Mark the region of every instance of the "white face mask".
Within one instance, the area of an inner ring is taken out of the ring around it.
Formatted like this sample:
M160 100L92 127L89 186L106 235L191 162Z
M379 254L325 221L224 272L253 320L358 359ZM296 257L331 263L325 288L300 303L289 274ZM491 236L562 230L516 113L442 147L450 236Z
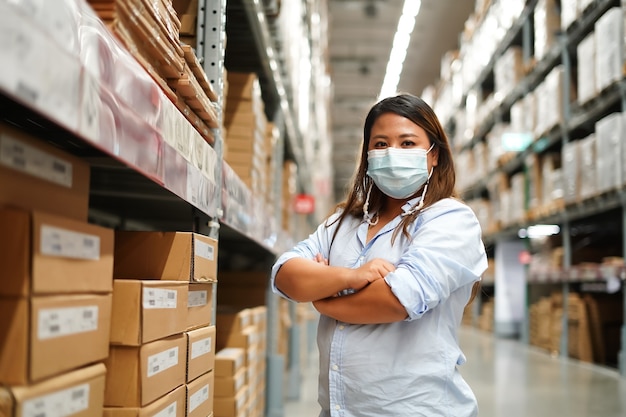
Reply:
M397 199L404 199L412 196L427 182L430 176L428 171L427 156L434 144L427 150L419 148L401 149L390 147L383 149L376 149L368 151L368 168L367 173L379 189L388 196Z

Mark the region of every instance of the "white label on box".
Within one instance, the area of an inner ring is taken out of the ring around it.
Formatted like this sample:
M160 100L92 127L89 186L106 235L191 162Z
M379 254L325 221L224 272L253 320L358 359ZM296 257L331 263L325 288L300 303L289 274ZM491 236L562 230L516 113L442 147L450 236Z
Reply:
M209 338L202 339L193 343L191 351L191 359L195 359L198 357L211 352L211 347L212 337L207 337Z
M169 417L176 416L177 402L174 402L168 406L164 409L153 415L153 417Z
M143 291L143 309L175 309L177 306L177 291L165 289L146 287Z
M208 301L208 292L205 290L201 291L189 291L188 296L188 308L203 306L207 305Z
M68 230L57 227L43 224L41 227L40 251L43 255L61 257L90 260L98 260L100 257L100 238L97 236Z
M97 330L98 326L98 306L85 306L83 307L74 307L47 309L40 310L38 320L38 336L39 340L44 340Z
M89 407L90 385L85 383L74 387L24 401L22 417L63 417L72 415L85 410Z
M209 244L202 241L198 239L194 239L194 252L196 256L212 261L214 260L214 247Z
M0 163L5 166L50 182L69 188L72 186L73 169L72 164L64 160L26 144L3 133L0 137Z
M193 411L203 403L209 399L209 386L208 384L204 386L199 391L191 395L189 399L188 413L191 413Z
M178 346L148 357L148 362L147 377L151 377L174 366L178 365Z

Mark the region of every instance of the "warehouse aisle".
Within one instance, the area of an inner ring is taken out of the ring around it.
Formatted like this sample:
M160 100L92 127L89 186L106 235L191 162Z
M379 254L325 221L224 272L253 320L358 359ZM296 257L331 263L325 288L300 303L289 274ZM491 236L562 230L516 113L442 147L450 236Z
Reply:
M619 377L616 371L576 361L553 357L543 351L513 340L497 339L492 335L473 328L463 327L460 335L462 347L469 361L460 369L478 397L481 417L553 417L557 416L578 417L626 417L626 380ZM317 417L319 408L316 403L317 365L314 357L303 373L302 393L299 402L288 402L285 406L285 417Z

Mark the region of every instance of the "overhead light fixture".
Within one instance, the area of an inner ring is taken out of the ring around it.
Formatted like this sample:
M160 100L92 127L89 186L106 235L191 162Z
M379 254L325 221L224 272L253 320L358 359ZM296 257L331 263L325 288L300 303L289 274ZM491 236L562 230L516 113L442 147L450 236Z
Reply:
M560 233L560 228L558 225L542 224L537 224L524 229L520 229L518 232L518 237L523 238L528 238L532 239L545 237L555 235Z
M399 20L397 30L394 36L392 48L386 70L385 76L378 99L380 100L393 95L397 92L397 86L398 86L411 36L415 23L415 19L419 11L421 4L421 0L405 0L402 15Z

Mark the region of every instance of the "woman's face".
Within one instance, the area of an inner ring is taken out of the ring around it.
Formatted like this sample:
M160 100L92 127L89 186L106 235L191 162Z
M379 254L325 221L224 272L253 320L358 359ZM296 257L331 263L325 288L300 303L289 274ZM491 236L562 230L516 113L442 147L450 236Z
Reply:
M372 126L370 140L369 139L368 151L376 149L384 149L390 147L401 149L421 148L427 150L430 148L431 144L425 130L410 120L394 113L385 113L378 117ZM438 154L438 150L434 147L428 154L428 170L430 171L433 166L437 166Z

